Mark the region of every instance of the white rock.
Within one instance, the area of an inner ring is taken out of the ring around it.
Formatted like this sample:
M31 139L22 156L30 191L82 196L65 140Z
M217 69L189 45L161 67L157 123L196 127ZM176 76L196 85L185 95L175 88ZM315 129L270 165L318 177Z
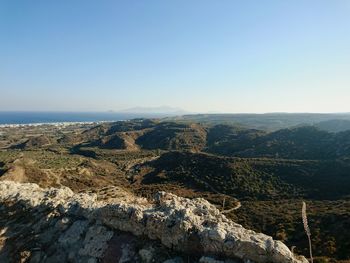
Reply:
M204 256L200 258L199 262L202 263L225 263L225 262L220 260L216 260L210 257L206 257Z
M169 259L164 261L163 263L183 263L183 259L180 257L174 257L176 258Z
M75 221L71 227L62 235L60 237L58 241L63 245L71 245L75 243L81 238L82 238L82 235L85 231L88 225L88 221L87 220L81 221L83 220L77 220L79 221Z
M143 262L148 263L150 263L152 261L154 253L154 249L152 248L148 249L141 249L139 252L139 254Z
M102 258L104 253L108 247L108 246L107 242L113 237L113 233L112 231L108 231L105 227L101 226L93 226L88 229L85 238L83 242L83 248L79 250L79 255L86 256L90 256L96 258Z
M217 209L206 200L199 198L191 200L163 192L158 193L155 204L148 204L140 200L135 199L122 201L118 203L108 204L97 200L97 195L81 194L75 194L67 187L57 189L53 188L42 189L35 184L23 184L10 181L1 181L0 186L0 202L7 200L21 203L30 208L38 205L51 208L62 207L67 216L83 217L87 220L76 221L60 238L59 242L68 245L78 240L87 227L88 221L99 221L110 228L130 232L137 236L147 236L152 239L158 239L166 246L182 252L192 253L194 247L202 254L218 255L228 258L238 258L259 263L271 262L276 263L304 263L308 262L304 257L296 257L281 241L275 241L269 236L246 229L228 219ZM81 253L91 255L86 251L92 251L87 242ZM109 239L102 239L102 243ZM95 255L96 251L90 253Z

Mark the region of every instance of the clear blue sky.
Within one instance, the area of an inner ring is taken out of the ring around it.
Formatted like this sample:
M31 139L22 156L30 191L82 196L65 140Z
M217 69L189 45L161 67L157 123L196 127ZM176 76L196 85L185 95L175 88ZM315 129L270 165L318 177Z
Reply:
M115 110L137 106L150 107L164 105L182 108L189 111L204 112L212 111L227 112L350 112L350 1L346 0L255 0L210 0L143 1L131 0L118 1L62 0L50 1L0 0L0 110L42 110L93 111Z

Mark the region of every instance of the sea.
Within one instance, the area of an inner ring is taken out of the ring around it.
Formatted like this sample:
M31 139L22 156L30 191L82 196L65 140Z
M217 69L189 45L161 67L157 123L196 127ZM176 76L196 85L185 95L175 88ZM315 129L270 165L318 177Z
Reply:
M169 116L165 114L139 113L131 113L109 112L29 112L13 111L1 112L0 110L0 125L13 124L25 124L54 123L77 122L92 122L117 121L128 120L138 118L159 118L165 117Z

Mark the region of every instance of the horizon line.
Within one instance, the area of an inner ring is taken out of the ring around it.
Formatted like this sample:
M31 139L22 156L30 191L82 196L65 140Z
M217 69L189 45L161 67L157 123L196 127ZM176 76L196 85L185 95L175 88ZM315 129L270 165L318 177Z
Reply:
M0 110L0 113L107 113L114 114L112 113L135 114L174 114L178 111L170 112L146 112L139 111L141 112L132 111L128 112L127 110L93 110L89 111L83 110ZM269 114L350 114L350 110L349 112L306 112L308 111L302 112L294 112L282 111L260 112L217 112L213 111L207 112L198 112L186 111L185 109L183 114L179 114L179 116L188 115L209 115L232 114L254 114L258 115Z

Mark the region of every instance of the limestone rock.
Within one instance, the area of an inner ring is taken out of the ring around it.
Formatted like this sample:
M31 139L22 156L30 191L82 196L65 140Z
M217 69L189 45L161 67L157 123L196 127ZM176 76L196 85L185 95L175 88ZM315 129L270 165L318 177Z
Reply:
M148 263L152 262L152 261L154 254L154 249L152 248L148 249L141 249L139 252L139 254L142 260L142 262Z
M49 210L50 218L49 223L39 220L37 231L48 228L53 236L58 235L59 247L52 247L50 252L51 256L66 253L68 258L75 259L79 258L79 262L87 262L102 257L113 235L113 231L123 231L131 233L136 236L146 236L152 240L158 240L165 246L179 252L216 255L230 259L237 259L259 263L269 262L280 263L297 263L308 262L305 258L295 256L282 242L274 240L269 236L246 229L240 225L228 219L217 209L206 200L199 198L191 200L163 192L158 193L154 204L145 203L144 199L121 200L120 202L110 203L103 201L97 201L97 196L89 194L75 194L68 187L43 189L35 184L19 183L3 180L0 184L0 202L20 205L27 211L35 211L39 214ZM131 257L140 258L139 253L133 252L126 247L122 248L119 262L128 261Z
M86 234L83 244L83 249L82 247L79 251L79 255L86 256L90 256L96 258L102 258L103 256L104 251L106 250L108 246L107 242L111 239L113 235L113 231L108 231L105 227L96 225L95 225L91 227L90 227Z
M183 259L180 257L174 257L176 258L169 259L163 262L164 263L184 263Z

